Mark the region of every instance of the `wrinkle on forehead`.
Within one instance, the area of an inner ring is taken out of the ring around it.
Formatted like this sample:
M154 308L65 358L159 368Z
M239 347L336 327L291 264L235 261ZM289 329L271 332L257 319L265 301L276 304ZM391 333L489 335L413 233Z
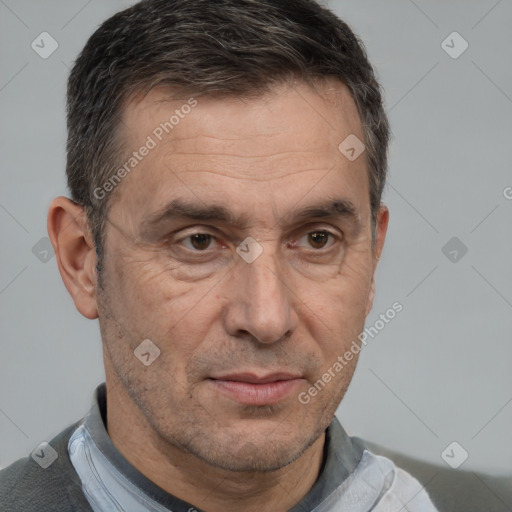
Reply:
M352 132L361 139L365 138L356 107L346 86L335 80L314 90L304 84L283 86L261 97L249 99L196 97L198 103L125 179L121 186L126 189L125 207L146 214L172 199L179 192L200 197L221 192L224 199L231 200L236 193L241 206L248 209L252 201L262 202L255 197L264 194L275 214L287 204L294 204L319 183L324 186L323 177L333 170L339 174L339 193L367 190L366 168L363 157L351 163L339 153L338 144ZM188 100L170 101L168 91L154 89L141 102L128 105L124 117L130 147L139 148L155 128ZM326 189L332 188L332 176L327 176L331 180ZM361 201L356 198L355 203L361 208Z
M305 83L289 84L281 84L270 92L256 98L246 99L238 97L217 98L204 96L196 98L198 105L164 138L173 148L184 143L187 138L192 145L196 136L202 146L209 147L210 143L222 142L225 147L229 147L231 143L243 142L245 150L250 154L261 154L261 146L267 146L293 131L310 131L313 125L325 125L336 143L342 134L338 133L340 125L350 126L350 133L354 133L363 141L364 135L357 108L348 88L335 78L321 81L314 89ZM165 112L172 113L189 99L171 100L168 89L156 88L141 100L128 102L123 114L125 136L129 138L134 147L150 133L153 127L159 125L158 113ZM287 141L290 149L303 149L304 141L297 140L294 148L293 141ZM187 117L195 119L194 131L190 134L187 128ZM221 124L222 134L217 128ZM222 105L222 110L218 110L218 105ZM313 146L318 148L318 140ZM246 114L240 117L240 112ZM230 122L234 118L237 122ZM164 115L163 120L169 117Z

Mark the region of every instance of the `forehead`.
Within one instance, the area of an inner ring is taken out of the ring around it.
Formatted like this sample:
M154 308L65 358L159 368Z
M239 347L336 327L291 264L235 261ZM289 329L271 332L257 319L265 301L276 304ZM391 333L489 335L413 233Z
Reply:
M127 157L145 146L152 146L123 180L119 201L144 217L175 198L194 198L205 205L213 195L217 203L251 195L254 200L245 201L247 207L270 194L274 205L282 201L284 208L311 189L312 196L337 187L333 194L337 197L344 193L368 197L365 154L351 162L338 149L339 144L350 135L364 141L364 133L355 104L346 85L332 79L312 88L306 84L280 85L270 92L255 98L186 97L170 99L168 91L157 89L129 104L124 109L121 135L128 149ZM364 202L364 198L352 197L352 203ZM240 201L232 207L243 207L244 200Z
M333 143L345 132L357 134L362 140L364 135L355 103L346 85L336 79L328 79L318 83L313 87L302 82L277 84L270 92L253 97L211 96L193 97L198 106L190 110L191 95L172 99L170 92L162 87L154 88L146 96L137 96L124 107L121 134L133 146L155 130L158 137L160 123L170 122L171 128L161 134L167 143L179 142L192 131L197 135L210 135L216 138L246 139L243 144L248 151L254 146L259 147L261 143L251 139L255 137L268 137L267 146L280 148L281 138L288 137L286 144L291 148L302 148L305 141L317 147L321 136L325 144L331 144L330 132ZM318 133L319 137L311 138L312 132ZM306 135L307 141L302 140L300 134ZM192 123L192 130L188 129Z

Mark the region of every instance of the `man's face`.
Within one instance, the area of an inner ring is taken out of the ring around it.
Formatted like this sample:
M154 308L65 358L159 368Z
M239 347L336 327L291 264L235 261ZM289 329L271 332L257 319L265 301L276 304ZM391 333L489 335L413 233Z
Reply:
M181 109L188 99L169 101L166 92L156 90L125 109L123 136L131 153L152 138L156 144L122 181L113 201L106 232L103 291L98 289L98 308L108 374L114 372L145 421L162 440L187 451L217 467L239 471L276 469L292 462L321 435L330 422L354 372L357 356L305 405L299 398L343 355L362 330L371 302L372 279L386 224L382 220L377 249L372 248L368 181L364 155L350 162L337 147L350 134L365 140L356 107L344 85L331 81L329 96L326 84L317 88L283 86L256 100L198 98L194 109ZM133 351L147 338L160 349L160 355L146 367ZM180 121L159 142L155 130L179 109Z

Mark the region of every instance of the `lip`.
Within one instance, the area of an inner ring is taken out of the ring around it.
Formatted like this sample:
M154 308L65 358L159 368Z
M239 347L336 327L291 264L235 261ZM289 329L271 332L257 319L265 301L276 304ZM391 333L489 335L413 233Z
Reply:
M215 387L217 391L234 400L242 404L258 406L277 404L291 394L300 384L304 380L301 376L283 372L278 372L259 376L253 373L239 373L210 378L209 382Z

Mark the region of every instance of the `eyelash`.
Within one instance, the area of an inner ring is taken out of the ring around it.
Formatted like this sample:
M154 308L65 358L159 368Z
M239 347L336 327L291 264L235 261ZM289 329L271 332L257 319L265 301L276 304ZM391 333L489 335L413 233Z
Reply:
M327 234L329 238L327 244L327 248L315 249L311 247L309 249L314 252L317 253L327 252L336 242L341 240L340 236L326 229L315 229L307 232L293 241L289 241L286 245L293 247L299 247L295 244L303 238L314 233L322 233ZM215 241L219 242L219 237L209 231L196 231L176 240L176 244L183 244L184 241L189 240L196 235L206 235L211 237ZM187 247L186 248L187 250L198 254L209 252L210 247L209 247L203 251ZM221 246L224 248L228 245L222 242Z

